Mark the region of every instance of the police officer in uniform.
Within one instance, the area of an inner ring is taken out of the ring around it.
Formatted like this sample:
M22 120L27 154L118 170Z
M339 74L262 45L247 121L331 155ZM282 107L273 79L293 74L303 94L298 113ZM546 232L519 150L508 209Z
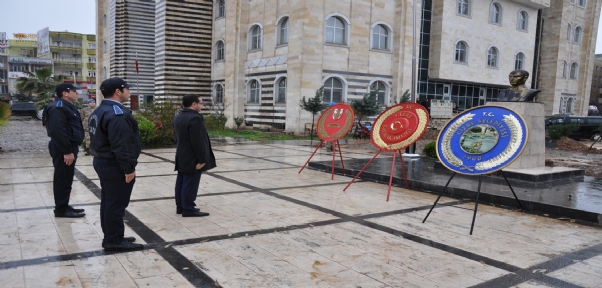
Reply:
M134 243L135 237L124 237L124 226L123 217L129 202L135 180L137 160L141 152L141 144L137 121L133 117L130 110L125 107L120 103L128 101L130 97L129 84L120 78L111 78L106 80L101 84L100 89L105 98L90 116L88 123L91 141L90 152L94 157L93 166L99 177L101 185L101 204L100 211L101 225L104 235L102 246L107 251L125 251L140 250L145 247L141 244Z
M55 90L58 99L47 106L45 110L47 134L51 139L48 145L49 152L53 160L54 171L53 188L55 203L54 213L56 217L76 218L85 216L84 209L77 209L69 206L69 202L72 186L78 152L78 147L84 139L84 131L81 122L79 110L71 103L78 99L76 87L71 84L63 83L57 86Z

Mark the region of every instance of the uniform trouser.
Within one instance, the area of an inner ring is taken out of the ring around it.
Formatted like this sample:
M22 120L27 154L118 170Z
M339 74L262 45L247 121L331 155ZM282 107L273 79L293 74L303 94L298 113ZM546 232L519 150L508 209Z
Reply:
M125 214L125 210L129 204L132 191L135 182L135 178L129 183L125 183L125 175L119 166L118 162L113 159L104 159L95 157L93 161L93 166L99 177L101 188L101 198L100 213L101 227L104 234L104 240L108 243L112 243L117 244L123 242L124 232L124 225L123 218Z
M76 145L71 147L71 151L74 155L75 159L71 165L67 166L64 161L64 155L57 146L53 140L48 143L49 152L53 160L54 171L53 182L53 189L55 204L55 212L63 212L67 211L71 193L74 174L78 151L78 146Z
M181 208L183 212L194 212L196 204L194 202L197 196L200 179L202 174L201 170L197 170L197 173L186 173L178 172L176 181L175 192L175 196L176 204L177 208Z

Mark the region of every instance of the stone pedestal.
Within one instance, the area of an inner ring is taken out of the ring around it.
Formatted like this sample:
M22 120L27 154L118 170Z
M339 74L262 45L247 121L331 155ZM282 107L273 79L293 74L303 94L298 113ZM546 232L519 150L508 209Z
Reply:
M544 119L545 115L543 103L533 102L490 102L486 104L500 106L511 109L521 116L524 120L528 130L528 138L527 143L521 155L509 166L505 169L519 169L540 168L545 166L545 126Z

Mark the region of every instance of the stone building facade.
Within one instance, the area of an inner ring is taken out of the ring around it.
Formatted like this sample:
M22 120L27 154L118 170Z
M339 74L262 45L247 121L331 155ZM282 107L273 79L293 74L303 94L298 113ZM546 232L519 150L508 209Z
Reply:
M244 116L246 125L275 127L293 132L302 132L305 123L311 122L311 114L301 110L299 103L302 97L312 97L320 85L325 87L325 102L348 102L360 98L371 90L379 90L378 100L384 105L389 105L411 87L412 63L412 0L351 0L329 1L323 0L301 1L267 0L237 1L214 0L212 91L214 102L226 101L226 114L231 118ZM418 2L417 29L418 82L417 95L422 98L456 101L461 111L497 98L497 91L508 86L508 73L517 66L530 72L533 68L538 9L545 8L549 5L546 0L512 1L423 0Z
M546 115L562 114L587 115L592 81L592 72L594 68L595 45L597 36L601 5L602 1L598 0L571 0L559 1L551 1L550 7L542 10L543 26L541 41L541 57L538 76L537 88L541 91L536 100L544 103Z
M601 95L602 87L602 54L596 54L594 61L594 66L590 91L589 105L597 106L599 111L602 111L602 106L600 100L602 99Z

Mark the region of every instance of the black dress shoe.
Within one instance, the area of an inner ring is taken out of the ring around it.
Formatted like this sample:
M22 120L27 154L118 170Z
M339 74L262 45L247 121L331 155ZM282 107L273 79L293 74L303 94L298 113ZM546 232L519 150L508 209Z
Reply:
M175 213L179 214L182 214L182 209L181 208L177 208L177 212ZM200 211L200 209L198 208L193 208L197 211Z
M211 214L204 212L199 211L195 211L193 212L184 212L182 213L182 217L201 217L208 216Z
M123 239L124 241L132 243L136 241L136 238L134 237L124 237ZM102 241L102 247L105 248L106 242L106 241L104 238Z
M128 242L124 240L120 243L116 244L110 243L106 243L104 247L105 252L106 251L130 251L143 250L145 245L141 244Z
M68 208L71 211L77 213L81 213L85 211L84 209L76 208L73 207L69 205Z
M78 213L70 210L66 210L66 211L57 212L56 210L54 213L56 218L77 218L84 217L85 215L85 213Z

